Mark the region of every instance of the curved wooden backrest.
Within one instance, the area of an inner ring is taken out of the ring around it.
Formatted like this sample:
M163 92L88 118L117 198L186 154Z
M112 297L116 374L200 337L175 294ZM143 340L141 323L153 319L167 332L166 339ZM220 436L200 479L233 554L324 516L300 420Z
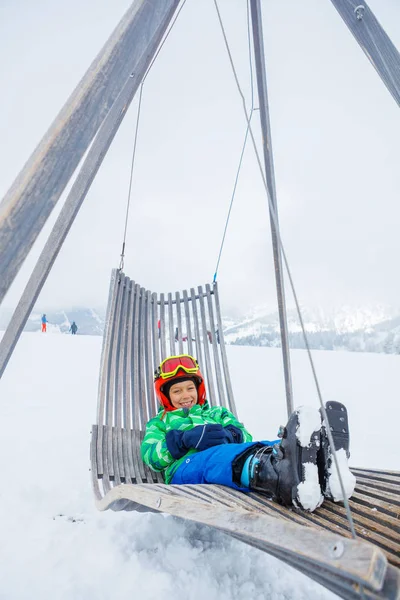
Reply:
M98 499L119 483L154 483L163 481L161 475L154 472L144 465L140 456L140 446L147 421L157 413L159 407L154 393L153 376L156 368L166 356L187 352L198 359L205 380L210 404L223 406L236 413L223 335L217 284L201 286L194 290L158 295L145 289L118 270L112 270L102 353L98 396L97 423L93 426L91 459L95 492Z
M146 423L159 409L154 392L153 378L155 370L162 360L168 356L187 352L197 358L206 381L209 404L224 406L236 414L223 336L217 284L201 286L194 290L158 295L145 289L117 270L112 271L111 281L102 353L102 361L99 386L97 423L135 429L144 429Z

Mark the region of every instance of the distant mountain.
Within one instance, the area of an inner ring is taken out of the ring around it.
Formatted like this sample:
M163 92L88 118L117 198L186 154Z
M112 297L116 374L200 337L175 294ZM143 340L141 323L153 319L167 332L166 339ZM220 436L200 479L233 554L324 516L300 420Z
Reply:
M328 311L320 308L302 307L302 316L309 344L312 349L341 350L394 353L400 354L400 309L381 306L371 307L342 307ZM224 330L225 341L229 344L280 347L280 333L278 313L269 311L260 307L245 318L237 321L228 318L224 319L224 323L229 324ZM296 311L290 309L288 316L289 343L291 348L304 348L305 344Z
M392 307L377 306L351 307L347 306L328 310L320 308L302 307L302 314L309 343L312 349L343 350L366 352L381 352L400 355L400 310ZM242 317L223 315L224 335L225 343L235 345L280 347L280 333L278 313L261 306L254 310L249 314ZM68 333L73 319L78 327L78 335L103 335L105 320L105 310L82 307L76 307L71 309L47 311L48 333ZM304 348L305 344L296 312L289 309L288 314L289 344L291 348ZM25 327L25 331L40 331L40 321L43 311L34 309ZM11 310L1 309L0 314L0 330L5 330L12 314Z

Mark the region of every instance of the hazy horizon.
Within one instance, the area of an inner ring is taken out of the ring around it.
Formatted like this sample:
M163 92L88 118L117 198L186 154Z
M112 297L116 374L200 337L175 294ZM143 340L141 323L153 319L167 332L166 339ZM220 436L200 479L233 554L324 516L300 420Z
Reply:
M398 191L400 187L399 155L400 121L397 105L330 2L288 0L283 3L263 2L263 21L277 193L281 231L301 304L314 306L382 304L397 305L400 294L400 279L394 276L400 251ZM246 126L213 6L211 2L186 3L144 86L125 265L127 274L148 289L164 293L212 282ZM130 4L129 0L72 2L67 6L39 0L33 5L23 0L17 6L7 2L0 9L0 75L5 83L0 100L0 133L7 142L0 175L1 198ZM103 164L38 300L40 306L79 305L106 306L111 268L119 265L137 106L136 98ZM261 304L276 306L275 287L267 203L251 147L247 146L218 276L222 304L226 311L238 310L244 313ZM238 73L249 107L251 98L245 2L220 0L219 4ZM61 207L60 200L3 304L14 308ZM370 0L369 5L396 45L400 45L400 4L392 0ZM258 136L258 112L254 113L254 129ZM294 305L287 287L287 306Z

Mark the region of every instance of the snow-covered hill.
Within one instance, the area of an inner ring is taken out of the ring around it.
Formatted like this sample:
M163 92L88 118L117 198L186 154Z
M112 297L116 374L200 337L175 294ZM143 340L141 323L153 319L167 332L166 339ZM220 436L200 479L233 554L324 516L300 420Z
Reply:
M364 352L382 352L390 354L400 354L400 308L377 306L349 307L351 306L329 309L303 307L302 312L310 346L314 349L337 350L346 350ZM259 307L246 315L223 315L224 332L226 344L253 346L280 347L279 319L277 312L264 307ZM78 335L102 335L105 321L105 309L79 307L71 309L61 309L48 311L35 309L30 316L24 331L40 331L40 319L45 311L49 322L48 333L68 333L73 320L78 324ZM291 309L288 313L289 342L292 349L301 349L305 347L296 312ZM12 315L12 311L4 309L0 311L0 330L5 329Z
M237 600L250 599L333 600L333 595L273 558L214 531L164 515L129 513L99 513L95 510L90 482L89 463L90 428L95 417L98 369L101 347L101 337L52 335L24 333L0 382L0 448L2 483L0 490L0 598L6 600L108 600L112 598L195 600ZM325 399L342 399L348 406L352 432L352 464L399 469L400 451L397 433L400 411L398 396L400 357L342 352L314 352L315 361ZM274 434L286 418L280 353L277 349L230 346L227 351L240 416L257 438ZM317 404L316 397L304 351L292 352L293 377L296 403Z
M328 311L321 308L302 307L302 315L310 346L315 349L381 352L396 354L400 354L400 309L378 305L374 306L334 308ZM276 311L270 311L264 307L260 307L242 319L225 317L224 322L226 326L224 332L226 342L230 344L276 347L280 347L280 338L279 317ZM288 310L288 321L289 341L291 348L297 349L305 347L299 321L295 310Z

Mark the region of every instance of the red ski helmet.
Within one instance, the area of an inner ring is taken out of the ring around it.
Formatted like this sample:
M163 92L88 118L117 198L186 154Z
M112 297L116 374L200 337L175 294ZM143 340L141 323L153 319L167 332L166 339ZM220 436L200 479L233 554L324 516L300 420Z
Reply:
M194 380L198 394L198 404L203 405L206 400L206 392L204 378L200 370L196 359L188 354L174 356L170 356L163 361L155 372L154 377L155 392L160 404L164 407L165 411L171 411L176 409L169 400L169 389L173 383L180 379L188 380L190 379Z

